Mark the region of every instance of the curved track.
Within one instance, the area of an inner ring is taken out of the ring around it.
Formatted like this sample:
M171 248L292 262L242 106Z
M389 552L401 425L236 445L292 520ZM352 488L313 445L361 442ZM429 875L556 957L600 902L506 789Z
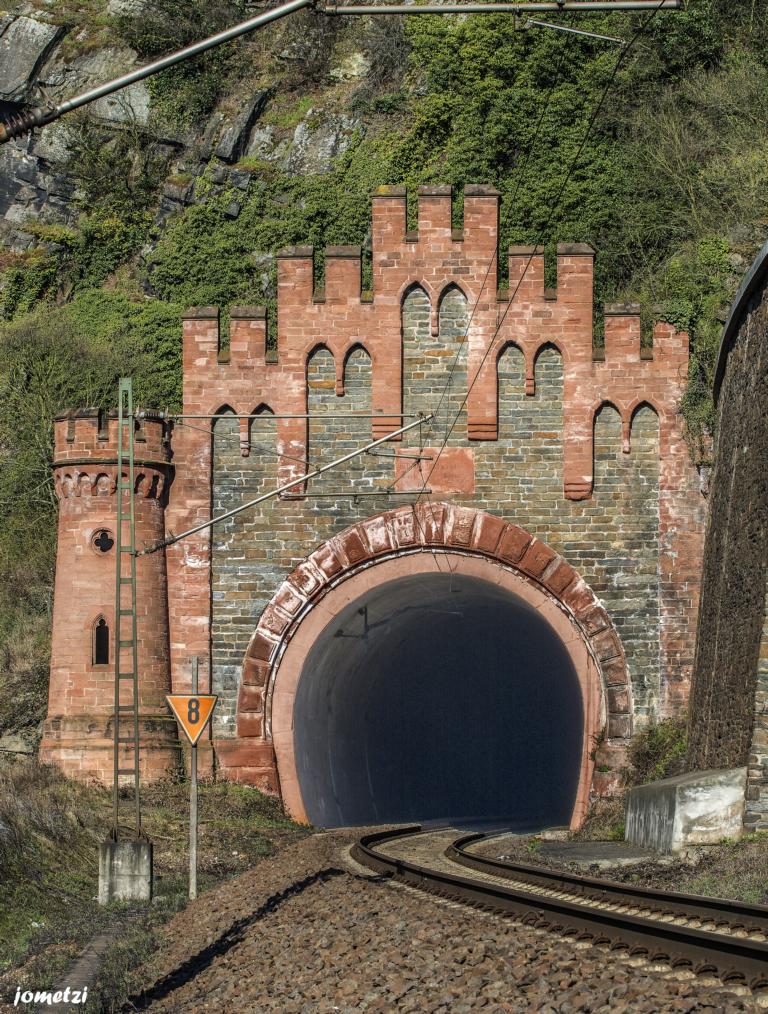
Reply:
M507 863L472 854L471 846L485 839L486 835L458 835L455 830L424 832L419 826L367 835L354 846L351 854L363 865L434 894L499 913L578 940L607 945L628 954L687 968L698 974L715 974L726 982L740 982L754 989L768 988L768 907L651 890L532 865Z

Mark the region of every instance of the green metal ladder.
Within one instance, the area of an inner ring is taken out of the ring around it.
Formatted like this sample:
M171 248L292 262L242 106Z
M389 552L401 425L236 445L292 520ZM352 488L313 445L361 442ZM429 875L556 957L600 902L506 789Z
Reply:
M135 506L134 417L132 383L131 378L120 378L118 414L117 495L115 625L115 683L113 818L112 839L120 841L120 778L124 779L123 786L131 785L133 790L133 838L141 838L141 824L139 770L139 721L138 670ZM130 775L130 783L124 780Z

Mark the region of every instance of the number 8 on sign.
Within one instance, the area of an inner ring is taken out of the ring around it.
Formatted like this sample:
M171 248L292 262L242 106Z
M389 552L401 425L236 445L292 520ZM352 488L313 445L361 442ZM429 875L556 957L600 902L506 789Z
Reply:
M174 694L165 697L177 721L192 745L196 744L209 720L217 703L218 695L194 694Z

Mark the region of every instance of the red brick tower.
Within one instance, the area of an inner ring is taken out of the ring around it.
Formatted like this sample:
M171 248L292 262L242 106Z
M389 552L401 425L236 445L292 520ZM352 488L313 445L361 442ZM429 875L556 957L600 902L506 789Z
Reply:
M59 507L58 544L53 614L51 672L48 713L41 748L41 759L56 764L71 776L113 782L114 655L116 547L117 419L92 409L57 418L55 425L54 475ZM163 698L170 688L166 555L162 551L137 559L137 582L141 772L143 778L159 777L181 760L176 725ZM167 488L172 475L167 423L149 416L135 433L135 506L137 546L151 545L164 537Z

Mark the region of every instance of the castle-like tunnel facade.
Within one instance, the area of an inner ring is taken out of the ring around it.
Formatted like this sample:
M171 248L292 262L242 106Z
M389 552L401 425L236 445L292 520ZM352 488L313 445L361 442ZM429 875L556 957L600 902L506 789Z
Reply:
M545 288L543 253L533 248L512 247L499 271L497 193L491 187L465 187L463 230L453 229L449 188L420 188L417 231L407 231L405 191L387 187L373 196L371 291L362 289L360 249L330 246L324 253L324 285L317 286L312 248L294 247L279 255L276 341L269 340L262 307L231 308L228 344L222 340L217 308L195 308L183 319L183 411L171 419L145 413L136 425L136 527L140 547L191 528L421 418L412 431L178 544L138 559L141 763L145 777L158 777L181 760L181 747L163 695L189 689L193 658L199 661L202 688L220 696L202 760L216 776L246 781L281 795L290 814L325 826L431 818L579 824L594 796L613 790L633 727L686 708L692 659L703 531L703 501L678 414L689 362L687 337L664 323L654 326L652 348L642 343L638 309L606 306L604 342L593 340L593 250L582 243L558 247L556 289ZM49 710L42 755L76 775L110 781L114 670L122 649L114 644L117 421L87 410L57 420L54 471L60 507Z

